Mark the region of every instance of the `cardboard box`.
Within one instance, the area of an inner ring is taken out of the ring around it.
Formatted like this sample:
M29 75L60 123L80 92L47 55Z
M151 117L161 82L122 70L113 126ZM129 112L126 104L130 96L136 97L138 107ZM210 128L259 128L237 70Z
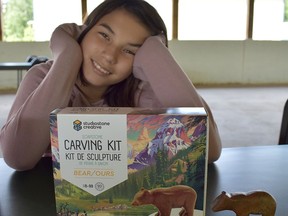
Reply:
M179 215L180 210L184 215L183 203L187 204L187 216L194 210L194 216L205 216L208 140L208 116L203 108L178 108L156 109L100 107L72 107L53 111L50 116L51 140L51 145L54 175L56 207L57 215L154 215L159 210L164 214L165 210L168 215ZM195 209L192 208L195 200Z

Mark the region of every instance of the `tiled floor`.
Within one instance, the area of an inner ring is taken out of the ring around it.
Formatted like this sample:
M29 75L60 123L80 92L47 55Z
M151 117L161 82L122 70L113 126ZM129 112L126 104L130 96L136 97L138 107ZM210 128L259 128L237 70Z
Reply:
M288 87L238 87L230 88L198 88L200 94L207 102L210 106L218 126L223 145L223 147L245 146L258 145L273 145L277 144L278 140L282 114L284 104L288 97ZM10 108L15 96L14 94L0 94L0 127L2 127L7 117Z

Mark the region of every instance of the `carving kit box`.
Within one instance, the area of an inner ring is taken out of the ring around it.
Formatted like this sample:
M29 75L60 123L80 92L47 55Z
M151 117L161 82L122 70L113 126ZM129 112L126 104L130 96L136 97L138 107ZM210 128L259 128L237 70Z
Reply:
M205 210L208 146L208 116L203 108L171 108L155 109L104 107L71 107L53 111L50 116L50 130L56 205L57 215L153 215L159 211L163 215L191 215L193 211L195 216L205 216Z

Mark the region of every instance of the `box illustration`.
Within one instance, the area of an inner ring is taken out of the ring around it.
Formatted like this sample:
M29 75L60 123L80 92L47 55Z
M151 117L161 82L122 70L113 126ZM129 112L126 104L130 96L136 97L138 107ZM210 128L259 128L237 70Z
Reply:
M87 215L91 216L102 215L155 215L158 211L162 215L170 215L205 216L208 139L208 116L203 108L171 108L155 109L133 108L99 107L71 107L53 111L50 116L50 127L56 206L56 215Z

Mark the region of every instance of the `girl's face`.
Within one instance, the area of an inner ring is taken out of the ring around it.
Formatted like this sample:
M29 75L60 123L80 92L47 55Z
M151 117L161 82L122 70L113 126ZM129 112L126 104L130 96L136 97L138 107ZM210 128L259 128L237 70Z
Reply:
M132 72L132 68L134 57L137 51L144 42L146 38L150 36L151 34L147 28L143 24L139 22L137 18L128 12L122 9L118 9L102 17L99 21L85 36L81 43L81 47L83 52L83 73L85 78L89 84L95 87L107 88L111 85L120 82L128 77Z

